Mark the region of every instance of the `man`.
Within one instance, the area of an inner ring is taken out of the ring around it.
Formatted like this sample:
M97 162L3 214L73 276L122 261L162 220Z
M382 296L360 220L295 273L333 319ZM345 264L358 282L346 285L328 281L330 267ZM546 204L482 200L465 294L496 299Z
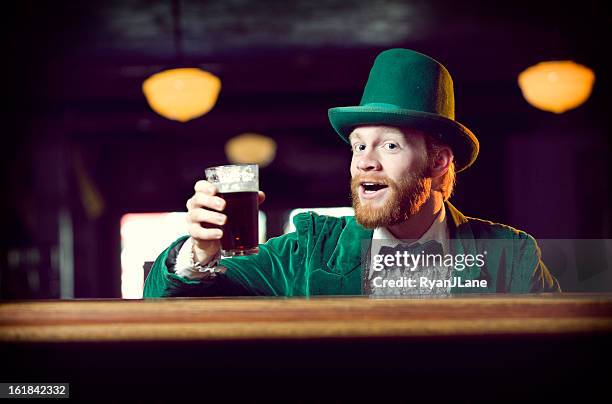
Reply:
M221 230L209 224L222 225L227 218L221 213L226 202L217 196L215 186L205 181L197 181L192 199L187 202L189 235L174 242L158 257L146 279L144 297L227 295L305 296L312 295L444 295L460 293L475 293L560 291L558 283L541 261L539 249L534 239L525 233L507 226L464 216L448 201L453 189L456 173L466 169L475 161L479 150L478 140L470 130L454 120L454 97L452 79L446 68L432 58L407 49L391 49L381 53L375 60L359 106L333 108L329 110L330 122L341 138L350 144L353 155L350 169L352 198L355 217L336 218L307 213L299 215L293 220L297 231L268 240L256 255L219 260Z

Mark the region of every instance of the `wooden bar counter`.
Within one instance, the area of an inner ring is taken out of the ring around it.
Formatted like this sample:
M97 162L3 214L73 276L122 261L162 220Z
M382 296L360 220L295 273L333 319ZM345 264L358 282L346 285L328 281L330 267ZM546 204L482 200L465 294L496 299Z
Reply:
M120 300L87 300L2 303L0 307L0 341L11 342L125 341L138 340L230 340L236 339L406 337L417 336L538 334L599 333L612 332L612 295L499 295L445 298L441 299L372 299L364 297L320 298L220 298L198 299L185 298L136 301Z
M268 298L178 298L137 301L97 300L2 302L0 306L0 354L5 382L69 382L71 397L84 402L170 402L198 398L202 401L268 401L292 402L351 401L388 402L397 400L425 401L510 402L569 400L588 402L605 396L612 360L612 294L560 294L556 295L488 295L434 299L372 299L364 297Z

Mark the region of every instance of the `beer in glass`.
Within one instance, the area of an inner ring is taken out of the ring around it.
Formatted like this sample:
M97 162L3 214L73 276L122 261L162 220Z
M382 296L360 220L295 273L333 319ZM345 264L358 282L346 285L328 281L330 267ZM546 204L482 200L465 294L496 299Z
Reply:
M207 180L217 187L218 195L226 201L226 206L223 212L227 217L226 224L219 227L224 231L221 240L221 254L223 258L238 256L256 254L258 250L258 193L259 189L258 176L258 166L254 164L239 164L237 165L226 165L207 168L205 172Z

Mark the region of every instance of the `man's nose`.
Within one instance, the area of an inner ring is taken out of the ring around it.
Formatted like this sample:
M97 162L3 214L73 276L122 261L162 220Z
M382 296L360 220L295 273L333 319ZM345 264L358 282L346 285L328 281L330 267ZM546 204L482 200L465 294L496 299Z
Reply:
M375 157L370 154L372 153L368 153L361 156L357 163L357 168L362 171L371 171L380 170L381 166L379 161Z

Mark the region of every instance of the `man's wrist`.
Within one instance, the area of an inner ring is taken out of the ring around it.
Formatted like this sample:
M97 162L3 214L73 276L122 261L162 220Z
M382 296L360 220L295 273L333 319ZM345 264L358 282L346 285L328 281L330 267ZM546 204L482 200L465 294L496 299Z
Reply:
M212 256L207 261L202 262L197 259L197 255L195 249L195 243L191 242L191 260L190 262L192 270L198 272L214 272L214 268L218 266L220 261L221 257L220 251L217 251L216 255ZM192 240L191 238L188 240Z
M200 262L198 268L196 260L194 256L194 244L193 239L190 237L185 240L178 253L173 270L175 274L188 279L203 279L211 276L215 276L218 269L223 267L217 267L214 261L216 257L211 257L204 265Z

